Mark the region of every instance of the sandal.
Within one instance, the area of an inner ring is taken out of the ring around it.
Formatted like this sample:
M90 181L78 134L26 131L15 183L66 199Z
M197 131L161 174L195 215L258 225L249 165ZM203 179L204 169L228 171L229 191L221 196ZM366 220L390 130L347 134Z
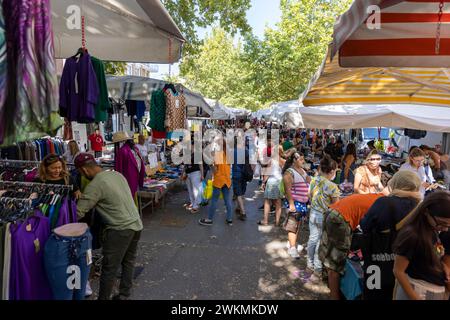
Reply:
M261 226L268 226L269 224L268 223L266 224L261 221L258 221L257 224Z
M199 211L199 209L192 209L192 207L189 211L194 214L198 213Z

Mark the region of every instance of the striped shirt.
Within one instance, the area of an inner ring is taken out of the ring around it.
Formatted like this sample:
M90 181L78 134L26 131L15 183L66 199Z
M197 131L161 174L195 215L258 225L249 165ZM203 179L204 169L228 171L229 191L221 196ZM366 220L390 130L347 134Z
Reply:
M303 203L307 203L308 201L308 197L309 185L306 180L306 176L303 176L294 169L290 167L287 171L293 176L293 180L294 180L290 190L294 201L298 201Z

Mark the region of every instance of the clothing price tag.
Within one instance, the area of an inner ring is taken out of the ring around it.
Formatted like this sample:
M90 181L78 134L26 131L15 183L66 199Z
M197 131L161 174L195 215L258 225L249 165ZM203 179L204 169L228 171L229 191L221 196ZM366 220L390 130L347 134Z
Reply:
M35 253L38 253L40 250L40 243L39 239L35 239L34 242L35 249Z
M180 107L180 101L177 99L175 102L175 107L178 108Z
M92 251L90 248L87 252L86 256L87 258L87 264L88 266L92 264Z

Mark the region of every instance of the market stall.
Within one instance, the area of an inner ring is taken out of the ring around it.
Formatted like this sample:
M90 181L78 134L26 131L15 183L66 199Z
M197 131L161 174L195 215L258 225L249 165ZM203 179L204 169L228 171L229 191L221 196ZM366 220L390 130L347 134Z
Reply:
M72 55L82 45L80 41L82 27L85 34L86 44L90 51L100 59L110 61L169 63L177 62L181 57L182 47L185 39L163 5L160 0L105 0L101 1L87 0L52 0L51 5L53 16L53 25L55 49L55 57L64 59Z

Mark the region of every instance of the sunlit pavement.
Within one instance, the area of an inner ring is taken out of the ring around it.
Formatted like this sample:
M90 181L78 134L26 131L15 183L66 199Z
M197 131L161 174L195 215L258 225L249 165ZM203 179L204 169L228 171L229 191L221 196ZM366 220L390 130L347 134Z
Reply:
M226 225L224 203L220 199L213 226L202 226L197 223L199 219L206 216L207 207L202 208L199 214L191 214L181 206L189 199L186 191L168 194L166 208L158 209L151 213L151 209L144 213L144 225L137 262L135 284L132 299L160 299L165 300L176 299L187 300L230 299L328 299L328 289L325 284L309 282L310 273L305 270L306 262L304 249L300 254L301 258L297 260L291 258L286 251L287 234L282 228L273 226L263 227L257 225L263 213L257 209L263 204L262 192L256 191L258 183L254 182L249 185L246 197L247 221L241 221L235 216L232 226ZM308 229L306 225L302 227L300 243L306 247ZM94 292L98 286L97 281L93 281ZM274 214L269 221L274 225Z

